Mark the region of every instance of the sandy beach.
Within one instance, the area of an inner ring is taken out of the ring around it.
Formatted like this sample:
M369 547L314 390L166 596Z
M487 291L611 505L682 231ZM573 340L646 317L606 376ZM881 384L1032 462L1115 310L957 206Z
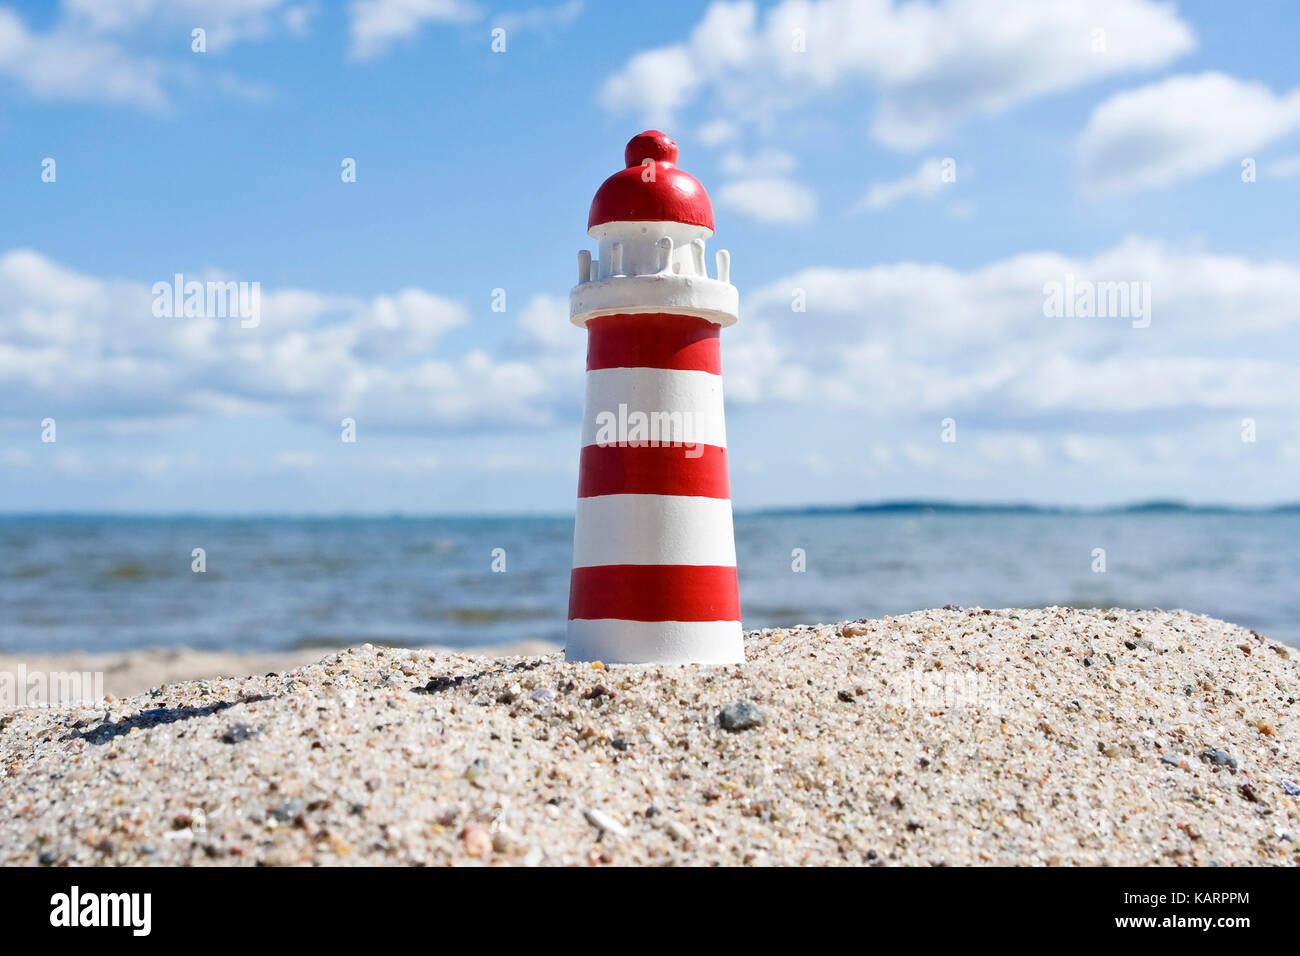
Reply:
M83 686L100 681L102 693L118 698L141 694L161 685L190 681L288 671L319 661L342 648L310 647L275 653L239 653L182 648L152 648L114 653L0 654L0 682L8 674L13 681L21 674L64 675L62 680L38 680L30 682L30 698L44 704L52 697L55 703L80 701ZM458 652L476 657L497 657L552 654L560 650L559 646L541 639L498 645L488 645ZM68 685L67 678L71 675L102 675ZM433 647L421 649L431 653L457 653L448 648Z
M753 864L1295 865L1300 862L1300 669L1294 652L1247 629L1183 611L948 609L866 621L749 632L744 666L708 668L566 664L558 651L483 656L362 645L309 663L300 658L149 659L160 651L126 655L103 704L7 710L0 719L0 861L11 864Z

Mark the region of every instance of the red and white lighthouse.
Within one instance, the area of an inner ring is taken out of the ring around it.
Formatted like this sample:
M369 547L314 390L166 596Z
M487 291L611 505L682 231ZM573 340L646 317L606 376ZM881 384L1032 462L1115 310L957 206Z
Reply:
M705 242L715 232L711 203L699 181L677 167L677 144L665 134L651 130L632 138L625 150L626 167L607 179L594 195L587 233L600 244L597 259L584 249L578 256L578 282L570 296L571 320L588 332L587 378L566 649L567 659L628 663L733 663L744 659L726 449L718 331L738 320L738 292L729 282L729 253L718 251L714 278L705 269Z

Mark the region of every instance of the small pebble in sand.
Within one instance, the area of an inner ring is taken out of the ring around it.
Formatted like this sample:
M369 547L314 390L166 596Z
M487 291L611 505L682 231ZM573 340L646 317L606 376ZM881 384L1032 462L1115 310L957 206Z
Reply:
M663 825L664 830L675 840L679 842L685 842L689 841L693 834L689 828L680 822L673 820L667 820Z
M592 825L604 833L608 833L617 836L624 836L627 832L626 828L611 816L597 809L589 808L583 811L585 819Z
M1300 784L1285 778L1281 778L1280 782L1284 790L1290 795L1295 796L1300 795Z
M225 730L221 737L221 741L226 744L235 744L243 742L255 736L261 732L261 728L254 728L244 723L235 723Z
M490 854L493 849L493 840L486 830L481 827L472 825L466 827L462 830L461 837L466 855L473 857L480 857Z
M486 785L485 779L491 770L488 763L484 758L476 758L467 768L464 773L464 777L474 786L482 790Z
M755 704L750 701L737 701L723 707L719 715L719 723L725 729L733 732L737 732L757 727L763 724L766 719L764 712Z
M293 821L303 811L303 801L294 799L286 802L275 807L270 810L270 815L279 822L285 823Z
M1201 759L1219 766L1226 766L1233 770L1237 770L1238 764L1236 760L1232 755L1225 751L1220 749L1208 749L1201 754Z

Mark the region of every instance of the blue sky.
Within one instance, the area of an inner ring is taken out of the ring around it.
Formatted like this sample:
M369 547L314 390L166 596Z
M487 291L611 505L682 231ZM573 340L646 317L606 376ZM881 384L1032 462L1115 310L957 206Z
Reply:
M657 4L655 17L616 16L598 4L486 5L447 0L372 0L335 4L272 0L83 0L0 8L0 510L416 512L570 510L575 489L584 339L565 314L590 198L636 131L658 125L679 140L682 164L708 187L742 300L742 321L722 334L734 500L738 508L916 497L1093 504L1157 497L1253 504L1295 499L1300 465L1300 74L1293 51L1300 11L1288 4L1097 2ZM175 275L261 283L261 320L154 317L150 287ZM1044 286L1073 279L1150 284L1150 326L1136 329L1129 316L1045 316ZM341 418L356 419L358 442L340 442ZM356 159L356 182L341 182L343 159ZM206 30L206 52L191 51L194 28ZM44 419L56 420L56 442L41 441ZM492 311L493 289L506 290L506 311ZM505 29L505 52L493 52L493 29Z

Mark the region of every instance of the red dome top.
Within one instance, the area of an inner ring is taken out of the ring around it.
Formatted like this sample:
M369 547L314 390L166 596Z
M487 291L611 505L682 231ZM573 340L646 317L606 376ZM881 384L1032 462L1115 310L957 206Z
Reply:
M652 130L637 135L628 142L625 151L626 168L609 177L597 191L590 208L588 230L611 221L673 221L714 230L714 220L710 201L702 185L692 176L676 167L678 152L676 142L665 134Z

